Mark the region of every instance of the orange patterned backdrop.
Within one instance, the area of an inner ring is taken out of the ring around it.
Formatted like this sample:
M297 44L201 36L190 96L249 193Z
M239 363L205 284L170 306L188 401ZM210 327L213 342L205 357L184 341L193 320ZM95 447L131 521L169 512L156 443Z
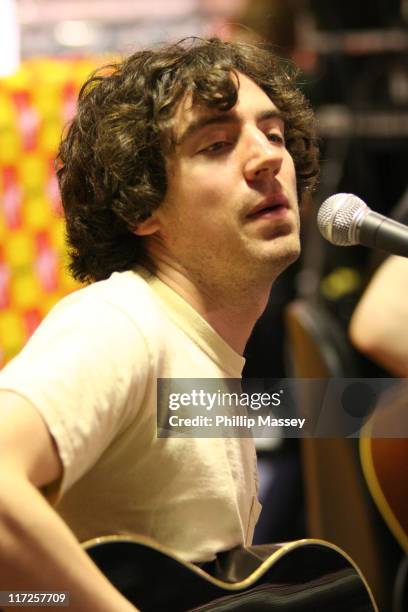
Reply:
M74 113L79 88L89 74L102 61L94 59L36 59L25 62L17 74L0 80L0 367L16 354L54 303L61 297L77 287L66 271L67 258L64 243L64 229L57 183L54 168L54 161L62 130Z

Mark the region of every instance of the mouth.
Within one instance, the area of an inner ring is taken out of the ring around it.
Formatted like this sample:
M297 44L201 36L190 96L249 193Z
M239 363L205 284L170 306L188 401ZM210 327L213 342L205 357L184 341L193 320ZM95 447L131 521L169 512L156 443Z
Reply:
M289 203L288 199L284 196L279 196L265 199L259 204L252 209L247 216L248 219L258 219L263 218L267 219L278 218L286 215L289 210Z

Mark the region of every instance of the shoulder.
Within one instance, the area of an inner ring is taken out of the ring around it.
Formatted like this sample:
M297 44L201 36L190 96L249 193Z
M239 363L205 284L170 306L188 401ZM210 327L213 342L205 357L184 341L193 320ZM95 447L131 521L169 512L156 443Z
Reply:
M7 365L0 379L0 385L6 372L19 371L23 368L34 375L42 368L49 378L50 372L58 366L67 378L69 372L76 377L82 372L90 371L107 370L122 372L127 371L135 377L135 372L147 372L154 366L157 349L155 336L159 335L157 320L160 315L147 284L133 272L115 274L105 281L98 282L80 289L65 297L53 307L29 340L19 355Z
M155 302L153 294L145 280L139 275L132 271L113 273L108 279L96 282L75 291L64 298L53 308L50 314L61 314L67 311L81 311L86 315L89 310L97 313L114 309L120 311L124 317L128 318L132 323L136 324L146 319L146 314L155 310Z
M89 342L93 339L106 340L118 345L122 342L126 344L137 339L143 343L152 341L159 324L161 313L155 302L154 297L147 283L138 275L133 272L114 273L108 280L96 282L71 293L55 305L41 324L31 342L38 342L48 338L59 339L62 334L81 335Z

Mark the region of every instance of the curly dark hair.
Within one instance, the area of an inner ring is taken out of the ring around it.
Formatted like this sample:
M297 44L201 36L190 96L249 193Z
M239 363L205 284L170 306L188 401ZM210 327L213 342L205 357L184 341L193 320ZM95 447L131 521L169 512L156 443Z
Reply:
M105 280L112 272L132 269L143 257L142 238L135 235L130 229L151 215L164 199L167 187L165 156L170 154L176 145L172 137L171 120L180 101L190 92L194 103L222 110L230 110L237 101L239 84L230 74L240 72L253 80L269 97L284 115L287 146L295 162L299 199L315 185L318 173L318 159L314 117L309 105L296 85L297 74L294 68L282 63L267 49L259 45L225 42L216 38L206 39L189 38L168 46L137 52L120 63L107 66L94 72L83 86L79 94L78 111L61 143L57 159L57 171L66 221L67 235L71 259L70 270L77 281Z

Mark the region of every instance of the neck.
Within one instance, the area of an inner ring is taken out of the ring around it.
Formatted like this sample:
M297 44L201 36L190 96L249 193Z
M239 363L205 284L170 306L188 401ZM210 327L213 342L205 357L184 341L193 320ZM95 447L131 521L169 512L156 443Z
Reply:
M246 344L256 322L266 307L273 281L255 283L253 278L246 284L241 277L239 283L230 281L228 288L224 283L217 283L217 278L206 279L204 274L196 275L169 261L156 258L148 261L147 267L152 268L157 277L165 283L187 301L238 354L243 355Z

